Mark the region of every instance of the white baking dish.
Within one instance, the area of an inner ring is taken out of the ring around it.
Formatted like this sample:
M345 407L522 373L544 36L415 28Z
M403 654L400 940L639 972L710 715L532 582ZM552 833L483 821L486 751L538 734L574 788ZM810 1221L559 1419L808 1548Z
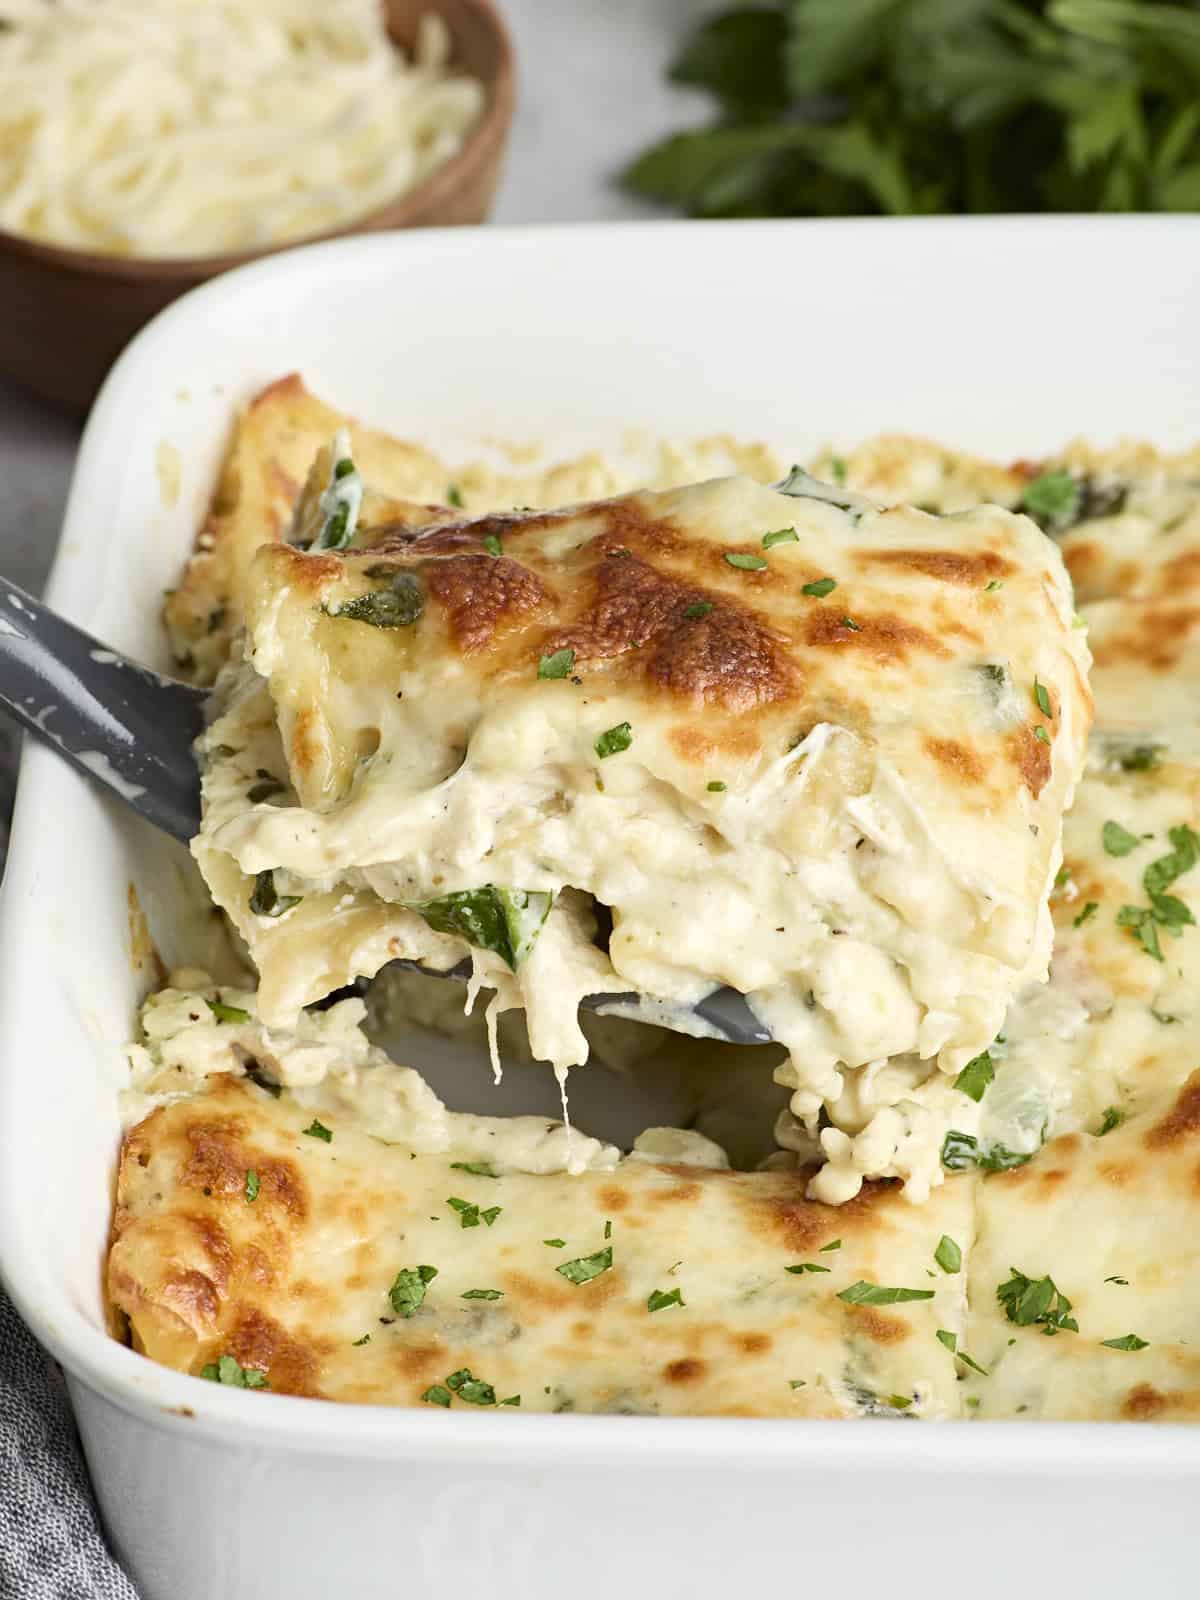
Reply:
M101 1296L123 1061L143 977L132 962L126 891L134 882L168 962L188 954L178 856L44 750L26 750L4 898L0 967L0 1260L10 1291L38 1336L64 1365L109 1529L149 1600L370 1600L483 1588L496 1599L719 1596L785 1584L877 1590L899 1600L962 1584L976 1600L1007 1600L1020 1585L1103 1600L1145 1589L1158 1600L1194 1593L1191 1526L1200 1477L1200 1431L1176 1427L846 1424L483 1415L346 1407L231 1391L154 1366L106 1337ZM298 367L316 390L371 420L456 454L482 437L545 438L554 451L619 443L630 424L678 437L723 429L766 438L801 457L828 437L845 443L880 428L920 431L999 455L1033 454L1079 431L1101 441L1132 431L1177 446L1200 434L1194 382L1200 366L1200 220L994 220L606 227L369 236L282 255L198 289L154 321L117 365L87 426L50 593L53 604L123 650L162 663L156 613L201 517L235 405L266 380ZM183 461L178 500L163 502L163 445Z

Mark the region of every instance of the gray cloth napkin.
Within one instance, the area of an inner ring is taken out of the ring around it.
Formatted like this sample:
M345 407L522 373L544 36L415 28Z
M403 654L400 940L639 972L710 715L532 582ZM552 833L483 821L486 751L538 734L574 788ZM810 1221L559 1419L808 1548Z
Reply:
M61 1373L32 1337L0 1287L0 1600L138 1600L136 1590L107 1548ZM0 727L0 866L6 851L18 740Z
M138 1600L136 1589L107 1549L60 1370L34 1341L5 1294L0 1289L0 1596L5 1600Z
M136 1589L107 1549L61 1372L33 1338L0 1287L0 1600L138 1600ZM18 740L0 725L0 866L5 856Z

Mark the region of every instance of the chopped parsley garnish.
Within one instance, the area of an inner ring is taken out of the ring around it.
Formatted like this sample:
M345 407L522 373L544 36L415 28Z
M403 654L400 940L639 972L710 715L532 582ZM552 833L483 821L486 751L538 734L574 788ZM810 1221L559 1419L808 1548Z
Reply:
M968 1061L954 1081L954 1087L977 1103L981 1101L985 1092L995 1077L995 1067L989 1052L985 1051Z
M632 743L633 737L630 723L625 721L605 731L596 739L594 747L597 756L602 759L627 750Z
M1039 724L1033 730L1035 736L1040 742L1048 744L1050 740L1045 728Z
M1200 857L1200 836L1189 826L1185 824L1168 830L1168 836L1173 847L1170 853L1157 859L1148 866L1143 875L1143 885L1151 898L1161 894L1180 876L1193 868Z
M459 487L456 483L452 483L447 486L446 495L446 501L451 506L460 509L464 508L464 501Z
M1113 1105L1104 1110L1101 1123L1097 1131L1097 1137L1104 1136L1120 1125L1125 1119L1125 1113Z
M447 1408L451 1407L452 1397L450 1391L444 1385L436 1384L425 1391L421 1397L422 1401Z
M847 465L844 459L834 454L830 459L830 479L836 486L844 486L847 475Z
M765 549L769 549L781 543L792 542L799 542L799 534L792 528L783 528L766 533L762 538L762 545Z
M1126 904L1119 909L1116 919L1117 925L1129 929L1132 936L1145 952L1157 961L1162 962L1163 958L1153 911L1149 909Z
M468 1368L463 1368L445 1378L445 1386L457 1395L460 1399L472 1404L488 1406L497 1404L494 1388L489 1384L474 1377Z
M840 619L840 625L852 631L862 631L861 626L848 616L842 616Z
M695 620L707 616L713 609L713 603L705 601L700 601L688 605L681 614L685 620Z
M300 903L302 896L280 895L276 889L273 869L266 869L258 873L255 878L255 887L249 901L249 908L255 915L276 918Z
M475 1176L498 1180L499 1175L495 1171L490 1162L451 1162L450 1166L452 1170L459 1170Z
M1194 925L1195 919L1189 907L1177 897L1169 894L1154 894L1152 898L1152 911L1156 921L1169 928L1175 929L1187 925Z
M820 1247L819 1253L826 1253L840 1249L842 1245L842 1241L840 1237Z
M1025 489L1020 508L1036 521L1046 532L1053 528L1063 528L1074 521L1080 504L1080 488L1075 478L1066 471L1051 471L1043 474L1031 481Z
M520 1394L516 1394L498 1402L500 1406L507 1406L520 1407L521 1403L521 1398Z
M427 1265L422 1265L415 1268L406 1268L399 1271L388 1292L389 1301L399 1317L412 1318L424 1301L427 1287L437 1275L437 1268Z
M560 1238L549 1238L542 1241L544 1245L556 1249L565 1247L566 1241Z
M249 1023L251 1019L250 1013L242 1008L227 1005L220 1001L206 1000L206 1004L218 1022L233 1023Z
M465 1402L481 1406L493 1406L498 1403L493 1385L469 1376L457 1389L458 1397Z
M784 1270L789 1274L800 1275L807 1273L829 1273L831 1269L823 1265L811 1262L802 1262L786 1266Z
M934 1259L946 1274L957 1274L962 1268L962 1253L957 1241L943 1234L934 1252Z
M352 1347L360 1347L365 1345L370 1342L371 1335L369 1332L352 1342Z
M885 1403L894 1409L901 1410L905 1410L912 1406L913 1402L912 1397L904 1396L894 1394L886 1397Z
M988 1372L967 1353L958 1349L957 1344L957 1336L951 1331L942 1329L936 1331L936 1337L940 1343L968 1367L983 1376L988 1376Z
M576 1258L558 1265L555 1270L573 1284L580 1285L590 1281L604 1272L611 1269L613 1262L613 1246L609 1245L589 1256Z
M1009 1170L1031 1161L1034 1152L1015 1152L998 1143L982 1148L975 1136L951 1129L945 1136L941 1154L942 1165L949 1171L960 1171L977 1168L987 1171Z
M1121 1286L1128 1286L1128 1280L1122 1276L1118 1275L1112 1275L1104 1279L1104 1283L1109 1283Z
M545 655L540 658L537 671L537 678L544 680L566 679L573 671L576 653L570 648L562 648L549 655Z
M449 1206L459 1214L461 1227L464 1229L480 1226L480 1210L478 1205L457 1197L449 1197L446 1202Z
M686 1303L679 1288L676 1288L669 1292L654 1290L647 1299L647 1311L651 1313L660 1311L671 1306L684 1307Z
M806 1380L790 1379L789 1381L789 1385L792 1390L797 1390L806 1386Z
M883 1286L860 1280L848 1288L838 1293L837 1298L848 1304L877 1306L928 1300L934 1298L934 1291Z
M1103 824L1102 833L1103 847L1108 854L1115 857L1122 857L1127 855L1140 845L1142 841L1116 821L1108 820Z
M503 552L501 541L495 534L486 534L482 541L484 548L492 557L497 558L501 556Z
M1099 903L1094 901L1088 901L1074 919L1072 924L1074 928L1079 928L1093 916L1098 909Z
M424 601L417 579L410 573L382 565L367 569L366 576L388 576L387 586L373 590L327 609L327 615L338 618L347 618L385 629L411 626L419 620L424 611Z
M253 1169L248 1169L245 1176L244 1195L246 1203L251 1204L255 1202L259 1196L261 1187L258 1173Z
M986 583L984 591L985 593L997 591L1003 587L1003 581L994 579Z
M726 792L727 785L722 781L718 780L708 781L706 786L708 792L717 793Z
M498 887L490 884L478 889L455 892L426 902L404 902L406 909L416 911L434 931L455 935L476 946L493 951L514 971L529 954L550 911L554 896L547 892Z
M759 570L767 567L768 563L764 558L756 554L736 552L724 552L724 559L729 565L742 570Z
M253 1367L244 1367L231 1355L226 1354L221 1356L217 1362L204 1365L199 1374L201 1378L228 1386L252 1389L270 1388L267 1377L263 1370Z
M503 1297L504 1291L490 1289L472 1289L462 1292L460 1298L468 1300L497 1300Z
M1033 1280L1013 1266L1011 1278L997 1287L996 1294L1005 1311L1008 1320L1019 1326L1040 1325L1047 1336L1063 1331L1078 1332L1078 1323L1071 1315L1071 1302L1058 1288L1049 1275Z
M485 1225L490 1228L501 1213L502 1209L500 1206L493 1206L480 1211L480 1216Z
M1034 698L1043 715L1049 717L1053 716L1048 690L1035 675L1034 684Z
M831 577L826 576L802 586L801 593L808 597L819 598L826 598L837 586L836 581Z
M302 1131L304 1135L318 1139L326 1143L331 1143L333 1138L333 1132L318 1120L314 1118L310 1125Z
M605 1221L603 1237L606 1241L612 1237L612 1223L610 1219Z
M1132 1333L1124 1336L1100 1341L1101 1345L1115 1350L1133 1352L1139 1351L1148 1347L1149 1342Z

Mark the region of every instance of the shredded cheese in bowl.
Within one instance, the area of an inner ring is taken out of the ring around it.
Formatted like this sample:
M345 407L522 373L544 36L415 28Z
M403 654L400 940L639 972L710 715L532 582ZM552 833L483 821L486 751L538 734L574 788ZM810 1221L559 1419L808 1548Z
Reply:
M402 196L458 151L483 110L484 88L477 80L451 71L449 30L435 14L422 17L411 60L391 40L378 0L12 0L0 0L0 227L47 243L121 255L160 257L218 254L265 247L338 227Z

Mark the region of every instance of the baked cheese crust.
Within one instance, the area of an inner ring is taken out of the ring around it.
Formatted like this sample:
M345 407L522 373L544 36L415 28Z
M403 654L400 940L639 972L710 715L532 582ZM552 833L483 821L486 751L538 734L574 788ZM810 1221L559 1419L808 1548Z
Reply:
M1104 1135L1068 1134L1047 1145L1037 1163L986 1179L977 1200L976 1232L969 1270L970 1307L967 1344L989 1376L969 1379L972 1410L982 1419L1135 1420L1194 1420L1200 1417L1200 1309L1194 1289L1200 1267L1200 1240L1191 1224L1200 1151L1200 1073L1192 1073L1177 1090ZM1037 1305L1027 1294L1011 1315L997 1292L1015 1273L1036 1283L1047 1277L1068 1301L1074 1327L1053 1328L1057 1298L1046 1319L1028 1320Z
M272 1391L372 1404L487 1405L521 1410L805 1417L957 1417L961 1409L955 1357L935 1335L964 1328L963 1273L945 1274L933 1262L942 1234L964 1239L971 1207L967 1185L948 1185L925 1208L908 1205L894 1186L876 1184L837 1212L805 1199L803 1174L734 1172L628 1158L610 1172L538 1177L481 1163L477 1150L428 1156L327 1119L328 1140L311 1135L311 1110L226 1073L201 1094L158 1108L128 1134L122 1156L108 1282L112 1302L128 1317L134 1346L153 1359L194 1374L227 1358L263 1376ZM921 1298L882 1306L837 1298L860 1282L914 1290Z
M371 487L367 513L390 500L406 506L409 516L422 505L445 506L450 500L482 513L518 505L553 506L604 496L641 483L667 488L719 472L744 471L764 482L779 476L784 464L764 445L719 434L685 444L631 440L631 465L621 468L595 450L564 461L542 464L535 449L498 447L493 456L449 464L420 444L369 428L318 398L295 372L278 379L252 398L237 420L212 504L180 583L167 597L163 618L177 669L195 682L210 684L229 657L242 623L243 591L253 554L261 545L285 540L291 532L296 504L315 460L338 431L345 430L353 456Z

